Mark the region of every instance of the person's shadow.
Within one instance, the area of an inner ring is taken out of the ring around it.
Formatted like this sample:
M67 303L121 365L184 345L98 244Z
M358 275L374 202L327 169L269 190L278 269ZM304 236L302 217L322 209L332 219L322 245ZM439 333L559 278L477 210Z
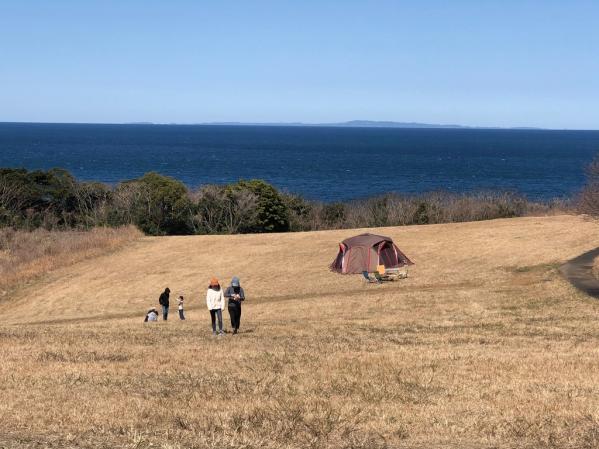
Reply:
M237 334L242 334L253 333L255 330L251 328L250 329L238 330ZM227 334L233 334L233 331L228 329L224 331Z

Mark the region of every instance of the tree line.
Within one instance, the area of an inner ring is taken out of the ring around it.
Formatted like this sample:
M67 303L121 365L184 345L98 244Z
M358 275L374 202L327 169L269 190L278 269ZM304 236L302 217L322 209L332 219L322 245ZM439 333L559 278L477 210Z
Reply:
M78 182L67 170L59 169L29 171L24 169L0 168L0 226L18 229L89 229L95 227L114 227L133 224L148 235L224 234L280 232L458 222L513 217L546 212L565 205L532 202L514 193L486 192L460 194L437 192L415 195L386 194L362 200L328 203L308 200L298 195L282 192L263 180L243 180L225 185L206 185L193 191L177 180L151 171L138 179L125 181L113 186L96 182Z

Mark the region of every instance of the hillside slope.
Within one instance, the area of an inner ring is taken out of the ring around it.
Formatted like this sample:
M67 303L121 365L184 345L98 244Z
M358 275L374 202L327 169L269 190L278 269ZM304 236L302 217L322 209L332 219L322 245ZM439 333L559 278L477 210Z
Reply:
M115 254L88 260L73 267L55 272L42 282L22 292L12 301L5 319L12 323L42 322L102 318L129 318L137 321L149 305L157 305L157 297L166 286L188 298L188 306L203 306L206 284L213 275L227 283L234 274L240 276L254 303L273 302L284 300L318 299L325 301L332 296L339 297L357 292L361 295L378 296L380 292L399 298L409 292L481 285L490 282L504 283L509 277L509 268L561 262L599 244L596 224L569 216L543 218L526 218L457 224L317 232L267 235L203 236L177 237L148 237ZM365 291L359 276L343 276L328 272L328 266L337 253L338 242L349 236L368 231L391 236L405 253L416 262L409 279L399 283Z
M360 231L350 230L294 234L144 238L115 253L91 259L54 273L2 303L4 312L0 332L2 393L0 443L11 447L35 442L55 447L262 447L313 448L354 447L594 447L599 444L599 330L599 303L579 293L560 277L556 267L566 260L599 245L599 224L575 216L521 218L471 223L378 229L373 232L389 235L415 263L407 280L383 285L366 285L358 275L344 276L327 271L339 241ZM212 338L203 297L209 277L217 276L227 283L234 274L240 277L248 298L244 307L240 335ZM143 315L165 286L187 297L188 320L142 325Z

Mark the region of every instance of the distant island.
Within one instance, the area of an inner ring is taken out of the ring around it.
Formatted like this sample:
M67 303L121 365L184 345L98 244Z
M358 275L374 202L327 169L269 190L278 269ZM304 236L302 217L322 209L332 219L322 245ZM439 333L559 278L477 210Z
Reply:
M286 122L239 122L235 121L221 122L203 122L192 124L195 125L225 126L270 126L293 127L334 127L357 128L380 128L431 129L543 129L532 127L511 127L507 128L497 127L485 127L469 126L453 124L437 124L413 122L377 121L369 120L350 120L352 121L324 123ZM150 124L156 124L158 123L138 122L127 124L139 124L143 125ZM168 123L168 125L176 125L179 123Z
M303 126L326 127L351 127L374 128L470 128L472 127L450 124L433 124L413 122L376 121L368 120L351 120L351 121L327 123L315 123L293 122L272 122L261 123L257 122L253 123L243 122L214 122L198 123L204 125L252 126Z
M76 125L105 125L162 126L253 126L276 127L329 127L352 128L392 128L415 129L469 129L473 130L477 129L514 130L574 130L570 129L559 129L535 127L517 126L511 127L489 126L474 126L451 124L439 124L412 122L378 121L370 120L350 120L352 121L323 123L289 122L238 122L240 121L183 123L179 122L155 122L145 121L123 122L106 122L102 123L86 122L20 122L0 121L0 124L36 124L51 125L55 124Z
M334 124L331 126L352 127L370 127L401 128L468 128L465 126L450 124L433 124L413 122L376 121L368 120L353 120Z
M308 126L331 127L357 127L388 128L470 128L465 126L457 125L432 124L411 122L378 121L366 120L353 120L344 122L322 123L285 122L263 123L229 122L217 122L199 123L205 125L253 126Z

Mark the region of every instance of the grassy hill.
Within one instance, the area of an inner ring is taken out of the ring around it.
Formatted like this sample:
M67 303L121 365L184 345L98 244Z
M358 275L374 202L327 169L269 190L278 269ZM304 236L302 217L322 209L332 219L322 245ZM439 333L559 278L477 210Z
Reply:
M566 260L599 245L599 225L575 216L522 218L458 224L375 229L391 237L415 263L407 280L383 285L367 285L357 276L344 276L328 272L339 241L360 231L352 230L286 234L141 238L119 250L55 271L4 300L0 334L1 444L27 446L36 442L55 447L282 447L508 447L596 447L599 443L599 326L599 303L575 291L556 270ZM241 334L215 338L211 334L203 293L211 275L228 282L232 275L240 276L248 298L243 310ZM166 286L186 297L189 320L143 325L144 313Z

